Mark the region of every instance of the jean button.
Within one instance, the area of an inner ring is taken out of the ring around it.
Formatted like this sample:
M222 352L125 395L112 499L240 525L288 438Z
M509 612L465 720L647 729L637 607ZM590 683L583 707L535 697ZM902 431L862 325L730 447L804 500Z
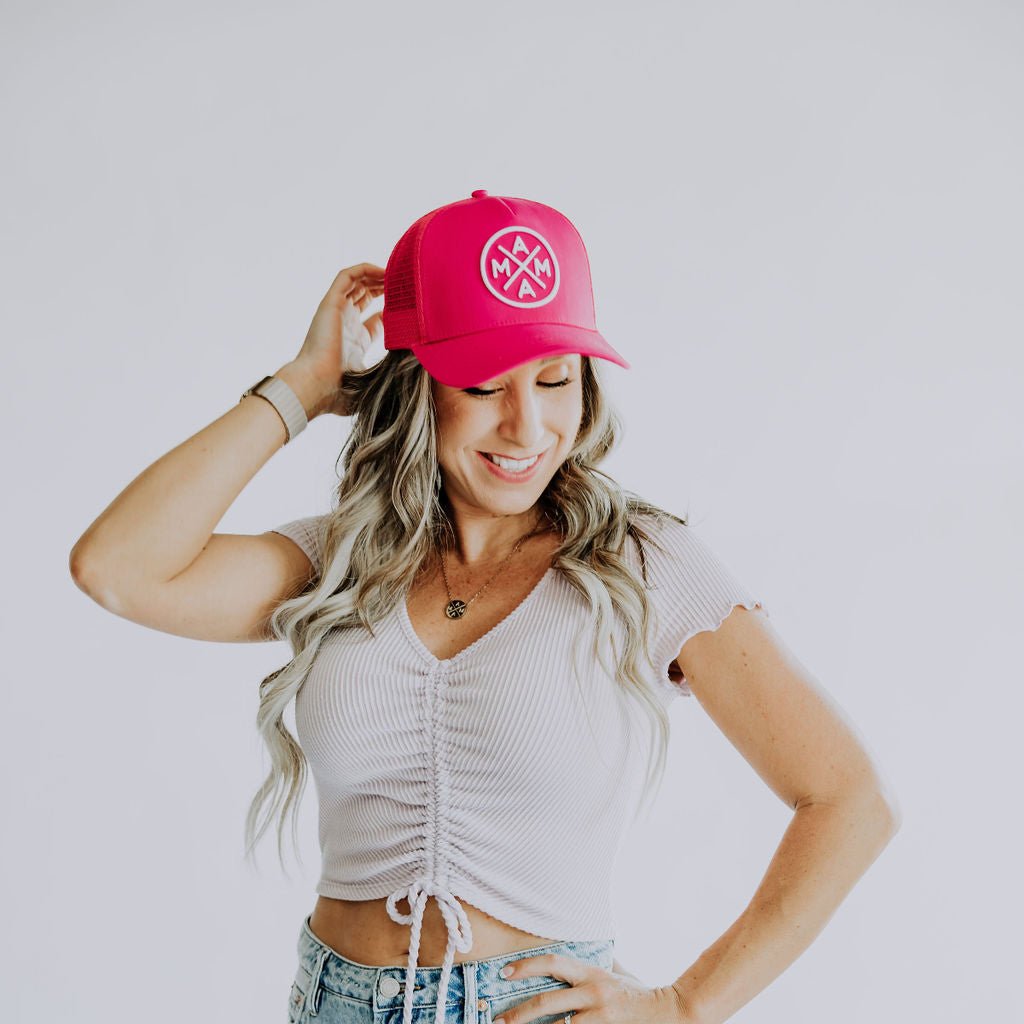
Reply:
M478 1000L477 1007L478 1011L482 1011L486 1009L487 1003L485 999L482 998Z
M397 994L401 987L399 981L392 977L384 977L381 981L379 987L379 994L385 998L391 998Z

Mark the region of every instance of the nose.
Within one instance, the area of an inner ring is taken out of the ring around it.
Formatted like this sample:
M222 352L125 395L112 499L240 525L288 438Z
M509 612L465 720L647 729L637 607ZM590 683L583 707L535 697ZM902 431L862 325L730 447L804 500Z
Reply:
M544 438L543 409L542 397L526 391L516 391L510 388L504 406L504 414L501 435L520 451L535 452Z

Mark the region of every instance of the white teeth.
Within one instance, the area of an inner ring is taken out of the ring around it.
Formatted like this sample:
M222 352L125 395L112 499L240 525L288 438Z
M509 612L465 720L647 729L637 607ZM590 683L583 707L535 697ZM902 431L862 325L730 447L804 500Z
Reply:
M486 457L499 466L504 469L511 472L519 472L529 468L536 462L539 457L538 455L528 460L514 460L506 459L491 453L485 453Z

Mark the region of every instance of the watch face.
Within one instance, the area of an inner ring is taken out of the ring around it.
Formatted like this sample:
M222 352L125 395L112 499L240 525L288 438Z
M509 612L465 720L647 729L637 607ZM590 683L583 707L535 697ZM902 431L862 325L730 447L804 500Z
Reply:
M270 380L273 375L267 375L251 386L242 394L241 398L249 396L255 393L266 381Z

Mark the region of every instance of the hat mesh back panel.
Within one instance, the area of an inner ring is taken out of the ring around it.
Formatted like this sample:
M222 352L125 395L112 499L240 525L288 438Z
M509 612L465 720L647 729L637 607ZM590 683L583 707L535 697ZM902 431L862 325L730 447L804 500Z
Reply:
M418 305L418 285L416 279L416 264L420 240L427 223L434 217L432 213L421 218L408 229L398 241L388 261L385 274L385 301L383 316L386 346L397 348L406 348L421 341L421 326Z

